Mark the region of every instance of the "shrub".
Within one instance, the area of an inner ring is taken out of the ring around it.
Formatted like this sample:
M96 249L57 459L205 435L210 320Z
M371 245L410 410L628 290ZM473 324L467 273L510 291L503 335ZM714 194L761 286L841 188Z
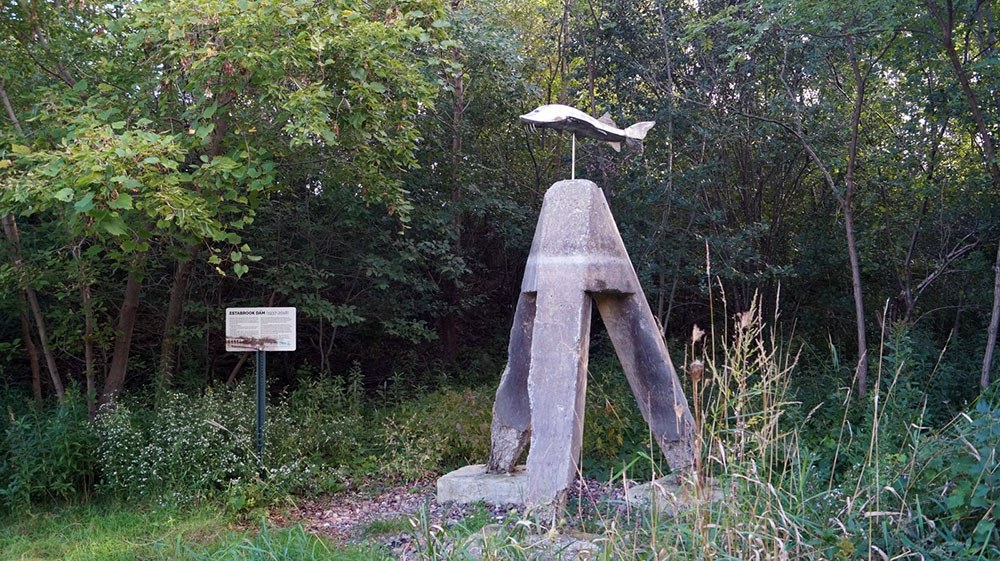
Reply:
M455 390L450 388L437 391L400 405L385 418L382 424L384 448L379 472L384 476L414 479L430 476L443 470L470 463L483 463L488 455L493 392L491 388Z
M378 438L378 425L368 419L369 414L365 409L360 385L361 375L353 369L349 376L352 382L346 385L336 378L323 378L303 384L269 411L269 439L268 456L272 462L285 463L297 460L304 460L313 464L323 464L334 467L355 465Z
M166 395L156 411L130 401L101 413L97 424L100 443L96 451L102 474L101 490L122 498L158 498L170 496L180 500L223 494L231 507L240 511L257 507L293 492L329 491L338 487L344 478L342 466L355 465L378 437L379 426L366 420L359 387L345 386L337 380L325 379L307 383L269 408L264 463L268 476L265 481L259 478L261 463L255 452L255 404L252 390L247 387L218 391L211 390L197 397L176 392Z
M913 534L925 547L943 549L958 557L997 558L1000 554L1000 537L995 511L1000 499L1000 405L990 402L984 395L968 412L958 415L948 427L925 438L917 438L913 472L908 472L898 479L896 486L902 494L914 496L921 516L913 516Z
M102 474L102 490L126 498L150 497L170 493L182 498L211 494L245 478L253 478L257 465L253 452L253 415L246 413L254 410L253 400L246 391L224 392L209 392L197 398L175 393L166 395L160 408L152 412L134 404L120 403L114 409L103 411L97 423L100 441L97 452Z
M87 417L86 402L76 391L68 391L63 400L40 412L32 411L19 417L11 416L0 449L0 495L8 507L26 507L34 502L72 499L80 495L89 495L94 479L95 466L93 454L96 438Z

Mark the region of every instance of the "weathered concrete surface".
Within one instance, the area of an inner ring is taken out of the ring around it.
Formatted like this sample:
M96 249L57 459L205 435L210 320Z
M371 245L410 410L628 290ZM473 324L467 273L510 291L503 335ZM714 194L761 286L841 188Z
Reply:
M528 380L528 391L531 408L531 444L527 461L529 477L528 498L531 503L563 502L565 494L576 478L582 442L591 314L591 300L583 291L565 290L562 278L549 278L539 283L538 300L531 351L531 361Z
M715 480L708 480L699 490L695 485L689 474L674 474L649 482L634 486L626 490L626 502L633 506L646 507L652 508L662 516L673 517L684 511L706 504L723 500L724 496L723 488L716 484Z
M523 465L516 468L510 473L494 474L486 472L485 465L477 464L462 467L439 478L437 482L437 499L438 503L453 502L464 504L473 503L481 501L495 505L524 504L527 496L528 477Z
M530 350L536 306L535 294L522 292L519 297L512 326L508 351L509 358L496 393L491 429L491 443L490 456L486 466L487 471L491 473L511 472L528 441L531 425L530 405L527 387L530 359Z
M645 298L641 295L634 296L595 295L599 310L640 410L660 448L672 470L679 471L694 465L694 442L695 426L681 386L652 313Z
M602 191L589 180L558 181L546 193L526 267L509 346L509 357L496 397L488 472L497 473L510 471L521 454L529 434L531 446L527 461L528 483L527 504L540 505L560 503L579 470L582 435L592 296L596 300L639 406L672 469L681 470L693 464L694 423L675 372Z
M557 279L566 284L562 288L567 293L575 289L595 293L640 294L641 289L603 193L593 182L585 180L567 180L557 182L546 192L526 266L521 289L523 293L536 292L544 279Z

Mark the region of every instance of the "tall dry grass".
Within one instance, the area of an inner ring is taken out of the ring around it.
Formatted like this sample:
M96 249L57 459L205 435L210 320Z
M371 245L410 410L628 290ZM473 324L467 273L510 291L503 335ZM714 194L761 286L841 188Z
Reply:
M748 310L729 311L722 292L720 314L726 319L706 332L696 327L684 349L682 374L698 427L698 462L693 472L679 475L684 482L667 503L653 501L645 505L604 504L564 513L565 517L515 518L477 533L461 526L449 530L424 524L419 543L435 545L421 550L425 559L605 559L609 560L694 559L786 560L807 559L895 561L905 559L968 558L990 559L998 550L992 506L966 511L941 508L930 514L926 505L943 504L960 482L948 480L949 466L940 455L960 451L965 438L955 425L981 426L984 421L961 416L940 431L922 426L924 407L914 406L914 391L906 385L907 361L886 354L901 347L886 340L893 335L883 331L872 390L867 401L858 401L850 383L830 391L836 400L809 411L790 398L790 380L800 358L790 333L780 333L780 316L762 317L762 301L756 297ZM987 452L969 454L969 466L989 452L994 463L981 462L981 473L970 478L968 494L990 498L1000 486L990 425L976 434L985 434ZM650 436L648 453L642 455L657 475L659 466ZM980 533L961 533L960 524L971 525ZM992 412L1000 426L1000 412Z

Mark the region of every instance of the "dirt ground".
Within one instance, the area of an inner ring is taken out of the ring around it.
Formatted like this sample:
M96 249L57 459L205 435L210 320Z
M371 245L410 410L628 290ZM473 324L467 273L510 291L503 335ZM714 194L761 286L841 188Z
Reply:
M421 481L383 485L370 482L337 494L322 496L299 503L297 508L274 517L279 524L302 524L308 531L325 536L342 543L379 543L387 547L397 559L409 558L416 554L421 532L418 527L422 516L426 511L426 524L431 527L448 528L470 517L475 517L479 525L494 525L519 519L524 513L524 507L517 505L473 505L439 504L436 499L434 479ZM569 504L578 506L580 516L591 505L624 505L624 489L594 480L580 480L569 495ZM574 526L580 520L568 520L569 525Z

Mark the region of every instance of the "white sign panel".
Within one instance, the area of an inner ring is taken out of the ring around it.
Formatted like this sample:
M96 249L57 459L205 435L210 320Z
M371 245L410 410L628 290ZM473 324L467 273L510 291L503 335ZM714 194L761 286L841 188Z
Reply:
M226 351L294 351L296 347L296 307L262 307L258 308L226 308Z

